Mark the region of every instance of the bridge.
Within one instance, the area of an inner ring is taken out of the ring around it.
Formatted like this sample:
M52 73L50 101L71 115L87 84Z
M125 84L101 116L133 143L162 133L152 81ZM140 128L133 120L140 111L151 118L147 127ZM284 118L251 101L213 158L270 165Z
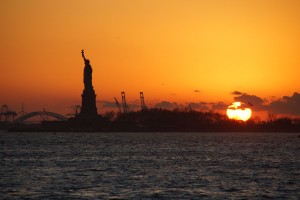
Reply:
M50 116L60 121L65 121L68 119L62 115L61 115L57 113L45 111L38 111L36 112L31 112L23 115L15 119L14 122L20 123L23 122L28 119L38 116Z

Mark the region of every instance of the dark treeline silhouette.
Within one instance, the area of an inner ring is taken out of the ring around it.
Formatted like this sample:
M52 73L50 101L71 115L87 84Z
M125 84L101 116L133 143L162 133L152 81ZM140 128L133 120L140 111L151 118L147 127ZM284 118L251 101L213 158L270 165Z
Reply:
M111 126L109 129L116 131L155 131L188 132L260 132L258 131L267 132L300 132L300 118L295 119L284 117L286 118L269 118L265 121L251 119L246 122L228 119L228 117L219 113L213 112L201 112L188 109L178 109L170 110L155 108L132 112L125 114L117 114L113 112L108 112L103 116L110 122Z
M270 116L267 120L263 121L256 119L251 119L245 122L228 119L228 117L219 113L213 112L203 112L187 109L178 109L170 110L155 108L138 111L134 111L126 113L116 113L113 111L107 112L95 120L85 120L77 121L76 117L64 122L58 121L46 121L39 124L32 125L16 124L9 128L12 131L92 131L115 132L300 132L300 118L278 118L274 116Z

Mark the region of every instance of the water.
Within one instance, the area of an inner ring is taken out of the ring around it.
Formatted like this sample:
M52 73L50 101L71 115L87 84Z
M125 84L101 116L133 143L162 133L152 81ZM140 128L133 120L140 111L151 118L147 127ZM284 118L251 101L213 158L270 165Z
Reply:
M299 199L300 195L300 148L299 144L300 140L297 133L0 133L0 158L1 162L0 171L0 199L227 199Z

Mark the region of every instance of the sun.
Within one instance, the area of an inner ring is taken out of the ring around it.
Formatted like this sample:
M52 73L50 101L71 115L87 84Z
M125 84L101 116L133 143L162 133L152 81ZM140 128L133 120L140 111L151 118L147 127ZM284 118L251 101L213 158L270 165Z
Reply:
M250 108L246 108L244 103L240 102L235 102L231 104L233 105L228 106L227 111L227 115L229 119L239 120L246 121L251 118L251 116L252 112Z

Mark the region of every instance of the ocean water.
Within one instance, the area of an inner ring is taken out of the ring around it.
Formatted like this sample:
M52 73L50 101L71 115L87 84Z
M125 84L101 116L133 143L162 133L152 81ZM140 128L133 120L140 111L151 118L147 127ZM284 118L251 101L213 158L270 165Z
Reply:
M299 133L9 133L5 132L0 134L0 199L300 199L300 142Z

